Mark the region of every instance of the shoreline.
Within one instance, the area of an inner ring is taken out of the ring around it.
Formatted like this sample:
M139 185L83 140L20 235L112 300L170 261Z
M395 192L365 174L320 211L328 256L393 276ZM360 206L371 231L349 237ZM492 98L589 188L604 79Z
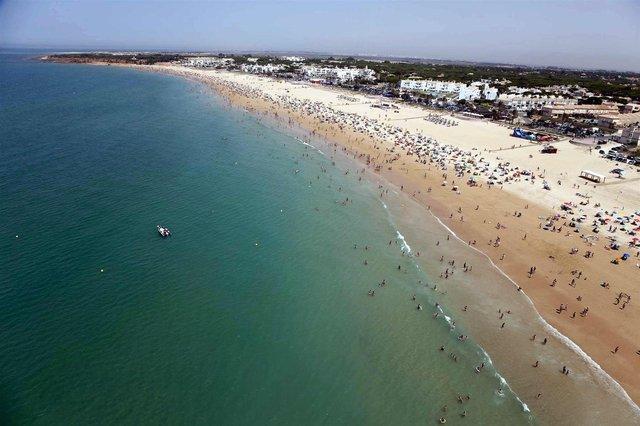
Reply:
M635 403L629 396L624 388L616 381L598 364L574 342L569 338L561 333L545 320L535 308L533 301L526 295L527 301L534 310L538 316L544 323L545 327L550 330L553 335L564 343L568 349L576 354L584 361L589 364L589 367L595 374L600 375L603 381L610 381L615 387L614 391L620 393L636 414L640 414L640 410ZM254 110L233 102L223 93L216 91L217 94L222 96L229 101L230 105L238 107L244 111L262 118L281 120L280 124L287 126L282 117L275 115L267 115L269 112ZM509 280L511 284L517 287L517 285L498 265L494 263L488 255L475 247L471 246L470 248L489 260L490 265L502 275ZM428 210L432 217L446 230L462 243L465 242L437 216L429 208ZM528 404L521 400L518 393L514 390L516 397L521 403L525 411L530 412ZM506 382L499 372L496 372L498 378L507 386L511 388L510 384ZM483 350L490 363L492 363L492 358L489 353ZM310 145L303 140L299 140L302 143L318 149L315 145ZM327 145L331 145L332 141L327 141ZM289 127L295 125L292 123L288 123ZM385 180L385 182L389 183L384 177L380 177ZM383 201L383 206L388 207ZM312 135L317 138L321 136ZM403 239L407 245L406 239ZM444 314L442 310L439 311Z
M235 104L226 97L213 89L215 95L221 97L227 101L227 107L236 108L259 119L267 127L289 137L293 136L299 142L307 147L312 148L326 158L336 161L336 166L352 165L358 161L342 154L328 155L313 143L318 141L330 148L335 142L311 133L308 129L299 126L295 123L286 123L276 117L258 113ZM481 352L483 361L494 368L494 376L499 382L501 386L509 390L524 412L529 416L534 415L528 405L519 395L496 366L492 358L485 348L477 344ZM395 238L400 244L401 250L409 256L413 258L413 250L400 230L395 217L389 211L389 205L380 199L381 204L387 213L389 223L396 233ZM435 303L436 310L439 314L438 318L443 318L451 332L455 334L456 322L442 309L442 305ZM459 241L459 237L440 221L438 217L429 212L434 220L438 222L437 226L445 229ZM383 178L384 182L397 197L405 197L398 188ZM418 270L425 275L430 276L423 269L414 256L414 262ZM362 173L368 174L373 172L363 170ZM370 180L369 184L373 185L377 182ZM302 137L298 136L301 131L305 135ZM486 255L474 248L479 254ZM408 199L404 201L411 202L415 200ZM419 206L421 213L424 206ZM400 202L395 200L390 203ZM463 331L458 327L458 332ZM533 417L529 417L530 422ZM379 179L380 175L375 177ZM640 414L640 408L637 413ZM340 155L338 160L337 155Z
M550 336L562 342L568 350L576 355L587 364L590 371L597 376L600 385L613 385L613 389L604 389L605 392L613 392L622 397L633 413L640 416L640 409L629 396L624 388L616 381L612 377L572 340L561 333L545 320L536 309L532 300L525 294L527 302L534 311L537 317L543 322L544 328L550 332ZM269 115L264 111L259 112L238 105L231 101L223 94L216 90L216 94L223 96L229 102L229 106L239 108L243 111L262 119L275 120L284 127L274 127L285 134L289 134L294 129L295 123L286 123L281 117ZM479 346L488 363L496 368L495 375L502 385L510 389L523 408L524 412L536 414L537 410L532 413L529 405L520 397L520 393L511 385L511 381L507 381L501 372L500 368L496 367L490 352L487 352L483 346ZM507 279L512 286L518 286L498 265L494 263L488 255L475 247L468 246L489 262L490 267ZM443 228L462 244L467 245L464 241L436 215L428 208L429 215ZM398 240L413 252L404 235L400 233L399 226L390 214L392 225L396 231ZM436 309L443 317L447 323L455 328L455 322L436 303ZM404 196L408 194L401 194L400 188L396 186L377 173L377 178L383 180L390 188L395 188L394 193L399 196ZM302 143L319 151L324 155L327 155L316 146L296 137ZM552 415L554 423L561 421L557 414ZM325 139L313 133L308 136L318 139ZM334 142L329 140L324 141L330 147ZM381 200L383 207L388 210L388 205ZM353 162L353 158L346 156L347 160ZM408 198L408 202L416 202L416 200ZM424 206L420 205L420 209L424 212ZM303 131L309 131L309 129L302 128ZM624 421L618 422L625 425ZM420 265L416 265L421 269Z
M437 181L442 178L437 177L441 170L431 170L432 164L427 164L411 176L405 176L410 174L410 166L414 166L411 156L393 152L393 157L399 157L391 162L382 162L376 163L384 166L378 171L373 171L371 165L366 165L370 170L392 184L402 188L403 193L427 209L437 221L463 243L474 240L483 241L489 235L497 233L492 231L477 232L482 224L478 220L455 221L453 211L447 223L447 210L451 211L452 203L461 204L463 199L468 197L458 197L448 188L439 188ZM552 315L554 305L550 308L540 309L540 305L545 305L545 299L541 295L542 291L530 282L540 281L537 274L528 281L517 277L523 275L525 263L520 259L511 261L512 251L508 251L509 260L505 262L497 260L495 256L500 256L498 250L491 250L491 244L488 251L477 248L471 243L470 247L488 259L492 266L509 280L514 285L523 287L522 292L531 305L550 328L566 339L575 346L574 351L592 362L595 368L599 368L617 384L630 402L638 400L640 393L640 378L627 376L621 381L616 376L624 375L625 369L618 370L616 365L603 366L599 359L610 349L596 351L591 348L592 344L591 340L576 342L571 334L577 334ZM363 153L367 150L367 155L370 160L373 154L381 154L364 145L385 145L385 141L376 141L374 137L368 140L349 129L331 129L330 123L319 123L305 122L303 114L295 111L288 111L288 117L291 125L292 120L302 127L309 131L316 132L318 137L326 137L328 141L335 141L340 144L347 156L351 154L359 160L364 160ZM219 87L225 83L219 81L215 82L203 75L190 74L184 70L175 70L165 66L140 66L118 65L137 69L159 71L194 79L204 83L229 100L231 103L255 113L275 114L275 118L283 120L287 109L280 106L269 106L267 101L244 95L245 100L233 98L243 96L240 92L234 94L229 79L227 88ZM522 209L523 202L528 202L532 204L524 210L549 215L549 211L543 206L536 205L532 200L518 198L510 192L495 189L479 188L484 191L483 195L487 196L489 202L501 202L501 199L508 199L507 206ZM555 301L568 304L570 299L566 293L554 296ZM476 201L467 199L461 210L465 212L472 211L474 207L468 208ZM556 251L561 252L567 244L562 244L560 238L556 236L552 244L558 244ZM530 242L537 228L530 223L522 228L531 233ZM424 191L425 181L434 186L433 192L429 191L425 197ZM638 363L638 360L629 355L627 364L631 364L631 372L633 372L633 362ZM503 240L511 246L517 239L502 236ZM515 219L506 217L503 220L510 229ZM609 332L611 328L606 325L599 327L603 333ZM219 73L208 73L214 78L221 78ZM595 330L589 334L600 334L601 338L607 336ZM596 338L596 344L603 345L601 339ZM623 345L628 347L627 351L632 353L630 345ZM546 251L536 246L537 252ZM424 173L424 179L415 175ZM542 238L544 244L549 238ZM398 170L396 164L402 162ZM613 342L613 338L603 340ZM638 407L634 403L636 415ZM495 198L494 193L502 194ZM639 318L635 314L632 320ZM592 352L597 354L594 360ZM504 269L497 265L504 264ZM521 268L523 272L516 272ZM601 289L595 287L596 292ZM629 321L636 324L638 321ZM533 223L540 221L534 219ZM463 188L465 193L468 188ZM490 195L486 193L493 191Z

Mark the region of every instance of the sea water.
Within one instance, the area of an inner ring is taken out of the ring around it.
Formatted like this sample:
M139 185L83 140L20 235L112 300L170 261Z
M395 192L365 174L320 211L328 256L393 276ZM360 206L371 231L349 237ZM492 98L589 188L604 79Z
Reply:
M444 316L434 319L436 296L425 289L438 272L417 262L410 237L394 220L374 181L356 179L356 170L334 162L326 148L318 150L240 110L230 108L200 85L176 77L122 68L42 63L17 55L0 55L0 420L6 424L184 424L436 424L441 416L450 424L529 424L536 421L493 368L472 334L465 343L456 339L465 324L454 330ZM174 235L164 240L155 232L157 224L168 226ZM487 365L480 375L473 370L483 361ZM459 404L457 395L470 397Z

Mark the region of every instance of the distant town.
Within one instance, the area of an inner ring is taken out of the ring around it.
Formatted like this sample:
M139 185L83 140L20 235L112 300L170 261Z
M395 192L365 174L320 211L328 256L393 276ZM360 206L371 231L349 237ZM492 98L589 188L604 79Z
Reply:
M100 61L114 63L152 64L169 62L187 67L219 69L263 75L287 80L303 80L313 84L339 86L351 90L421 105L426 108L441 110L468 117L502 122L517 127L512 136L544 142L555 136L569 137L577 143L604 145L609 142L619 142L621 147L614 150L599 149L599 153L613 160L640 165L640 74L625 72L575 70L482 64L457 64L346 57L287 56L261 55L110 52L50 55L49 60L80 62Z

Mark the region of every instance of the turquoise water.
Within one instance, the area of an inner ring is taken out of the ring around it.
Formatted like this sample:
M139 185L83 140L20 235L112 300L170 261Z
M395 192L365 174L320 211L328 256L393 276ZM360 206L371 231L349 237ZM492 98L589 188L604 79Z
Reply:
M76 424L99 423L152 424L434 424L443 415L449 424L526 424L534 421L508 389L499 395L500 380L489 367L477 375L473 368L486 358L471 339L463 344L455 338L465 329L452 331L445 321L432 319L434 301L417 289L430 280L403 251L394 226L384 208L375 185L345 173L346 162L335 166L323 153L241 111L229 108L199 84L169 76L118 68L37 63L14 55L0 55L0 421L13 424ZM164 241L157 236L155 224L170 226L174 236ZM455 397L468 394L472 399L460 405Z

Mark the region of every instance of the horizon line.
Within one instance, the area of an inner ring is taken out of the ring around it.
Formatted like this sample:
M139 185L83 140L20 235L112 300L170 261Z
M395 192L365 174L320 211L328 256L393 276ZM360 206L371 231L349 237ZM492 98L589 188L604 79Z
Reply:
M54 47L23 45L0 45L0 50L41 50L45 53L56 53L60 54L69 53L127 52L134 53L180 53L193 54L197 53L236 54L265 54L296 55L307 56L344 58L348 57L368 59L401 60L431 61L455 64L470 65L485 65L495 67L506 66L510 67L540 69L554 69L576 71L607 72L615 72L627 74L640 74L640 70L625 70L610 68L586 67L574 67L566 65L552 65L498 62L478 60L438 58L406 55L355 53L346 54L317 51L295 50L277 50L223 49L204 50L192 49L176 49L142 48L138 49L106 47L102 48L88 48Z

